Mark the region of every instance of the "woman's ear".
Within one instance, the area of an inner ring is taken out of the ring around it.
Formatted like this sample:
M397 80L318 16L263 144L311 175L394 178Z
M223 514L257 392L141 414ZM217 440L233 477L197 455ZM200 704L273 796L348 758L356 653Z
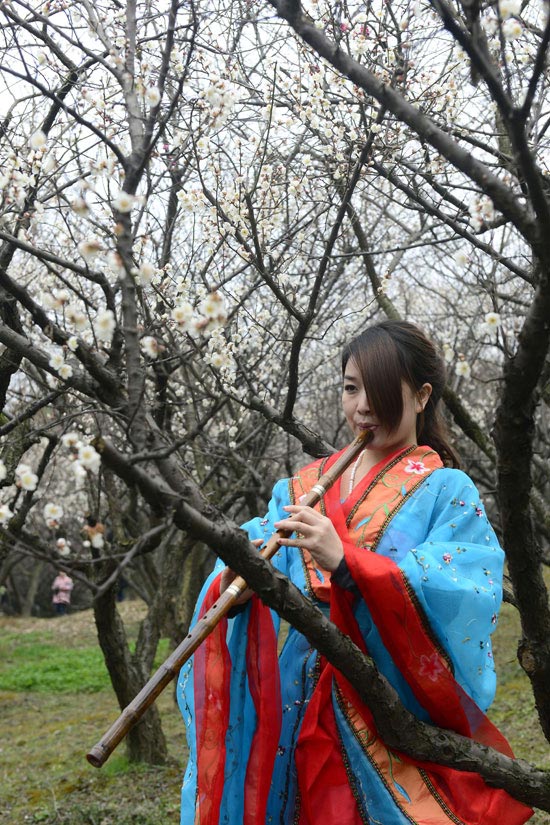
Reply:
M426 382L422 386L417 393L417 399L416 412L421 413L425 408L431 395L432 391L432 385Z

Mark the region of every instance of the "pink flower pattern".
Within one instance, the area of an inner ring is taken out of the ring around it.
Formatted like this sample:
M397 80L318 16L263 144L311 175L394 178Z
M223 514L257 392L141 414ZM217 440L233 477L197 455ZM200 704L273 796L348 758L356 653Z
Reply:
M422 461L415 461L411 459L408 459L408 465L404 469L405 473L413 474L422 475L428 472L428 468L424 464Z
M419 676L426 676L430 681L434 682L438 681L439 675L444 672L445 669L439 658L438 654L435 652L429 656L422 654L420 658L420 663Z

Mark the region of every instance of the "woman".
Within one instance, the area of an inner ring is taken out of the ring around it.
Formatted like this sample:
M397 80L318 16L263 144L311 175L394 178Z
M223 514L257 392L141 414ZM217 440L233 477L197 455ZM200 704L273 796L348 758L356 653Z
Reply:
M445 381L443 364L431 342L413 324L386 321L368 329L347 346L343 355L343 411L353 435L370 428L373 440L314 510L299 503L335 457L317 461L276 484L266 517L243 525L258 545L280 527L295 530L295 536L283 541L273 563L370 656L396 690L405 706L421 720L458 731L510 753L507 745L483 714L494 697L495 678L490 639L500 607L503 554L470 479L457 468L457 458L447 440L437 409ZM188 728L190 758L182 790L182 825L232 823L320 825L374 823L385 825L479 825L520 825L533 813L501 791L488 788L478 775L419 763L387 748L378 735L369 709L337 670L321 659L303 636L291 628L278 660L276 650L279 619L254 596L231 620L222 622L181 672L178 687L180 706ZM218 565L198 599L204 612L230 583L234 573Z
M59 571L52 584L52 592L53 590L52 603L57 615L66 615L70 606L72 589L74 585L72 579L63 571Z

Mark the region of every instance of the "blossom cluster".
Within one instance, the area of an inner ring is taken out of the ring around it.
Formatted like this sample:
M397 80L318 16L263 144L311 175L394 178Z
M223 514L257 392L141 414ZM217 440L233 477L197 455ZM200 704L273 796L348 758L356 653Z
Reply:
M53 368L63 380L68 380L73 374L73 367L65 361L65 356L63 350L59 348L50 351L49 366Z
M44 520L50 529L55 529L59 527L64 514L62 506L53 502L47 502L43 509Z
M171 317L180 331L192 334L210 334L222 328L227 320L227 311L224 299L220 292L216 291L206 296L196 309L189 301L181 300L172 308Z
M85 479L87 475L87 471L97 474L101 465L101 457L93 445L82 441L78 433L71 431L63 434L61 441L63 446L70 450L72 457L72 469L78 481Z
M470 220L473 228L477 231L481 230L485 225L495 219L495 212L494 205L491 199L488 195L481 195L473 198L469 205Z
M34 473L29 465L22 463L15 468L15 485L25 491L32 491L36 490L38 483L38 477L36 473Z

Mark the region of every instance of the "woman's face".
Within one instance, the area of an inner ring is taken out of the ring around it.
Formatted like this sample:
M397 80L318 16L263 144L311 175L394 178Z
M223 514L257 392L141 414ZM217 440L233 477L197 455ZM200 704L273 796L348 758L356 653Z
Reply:
M416 428L417 416L424 409L433 388L426 382L416 394L406 382L402 382L403 404L403 414L397 428L390 432L378 420L373 410L370 409L367 392L356 364L351 358L346 365L343 383L342 406L348 425L355 437L367 428L373 432L373 438L367 449L378 452L382 456L416 443Z

